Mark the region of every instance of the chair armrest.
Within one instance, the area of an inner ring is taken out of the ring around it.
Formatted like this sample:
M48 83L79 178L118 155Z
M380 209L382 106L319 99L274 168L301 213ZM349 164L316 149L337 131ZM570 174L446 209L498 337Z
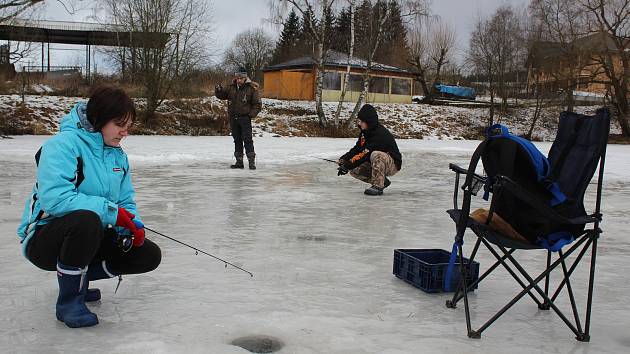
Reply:
M453 170L453 171L458 173L467 174L467 170L455 164L451 163L449 163L449 169Z
M474 195L476 195L478 191L481 187L486 181L486 177L482 176L478 174L474 173L473 175L473 179L471 188L473 196ZM455 164L451 163L449 163L449 169L450 169L458 174L462 174L467 175L469 171ZM466 188L462 185L462 189Z
M504 188L514 194L519 199L531 206L541 211L547 215L552 219L558 222L566 224L572 224L576 225L596 222L600 220L596 216L590 215L582 216L574 218L568 218L561 215L546 203L533 195L528 191L506 176L501 175L497 175L495 184L493 186L494 192L497 193L499 189Z

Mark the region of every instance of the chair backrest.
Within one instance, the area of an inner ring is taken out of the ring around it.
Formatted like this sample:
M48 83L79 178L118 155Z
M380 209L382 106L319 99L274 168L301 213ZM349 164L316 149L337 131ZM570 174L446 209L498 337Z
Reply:
M548 159L550 163L553 178L567 197L575 202L574 209L570 214L576 215L585 214L583 202L585 192L597 168L599 160L604 157L610 129L610 114L607 108L598 109L594 117L570 112L561 112L558 130L556 137L548 154ZM598 183L602 182L598 178Z
M584 194L601 158L605 152L610 121L608 110L602 108L592 117L566 112L561 114L557 136L550 151L549 160L530 142L508 133L504 126L500 134L489 131L489 138L483 143L481 158L491 186L495 175L503 175L513 180L537 199L545 202L563 216L571 218L586 215L583 202ZM534 244L541 244L549 237L561 237L568 240L578 236L584 229L584 225L563 224L552 218L543 211L525 203L515 195L508 191L504 191L499 195L494 195L493 200L494 211L510 224L515 230Z

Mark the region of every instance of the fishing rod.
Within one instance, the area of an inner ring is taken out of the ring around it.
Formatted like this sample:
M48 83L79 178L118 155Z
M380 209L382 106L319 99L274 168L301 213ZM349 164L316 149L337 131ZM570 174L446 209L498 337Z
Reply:
M338 164L338 162L334 160L324 158L313 156L311 156L311 157L319 159L330 162L337 164Z
M199 252L216 259L224 263L226 269L228 265L229 265L242 271L247 273L252 277L254 277L252 273L242 268L224 260L204 251L185 243L173 238L144 226L144 230L145 229L154 233L178 243L190 248L196 251L195 254L198 254Z

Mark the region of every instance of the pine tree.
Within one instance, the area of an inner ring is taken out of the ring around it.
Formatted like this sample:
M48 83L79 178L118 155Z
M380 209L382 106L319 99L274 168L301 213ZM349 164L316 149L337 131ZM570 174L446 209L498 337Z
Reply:
M283 24L283 28L273 54L271 64L277 64L294 58L300 34L300 19L292 9L287 19Z
M318 24L313 11L312 8L309 7L304 13L301 20L299 33L297 41L296 50L293 56L293 58L312 55L314 54L314 42L312 39L312 33L311 26L317 29Z
M329 7L324 10L324 17L323 15L324 20L322 22L325 26L326 37L324 45L324 49L327 50L331 48L333 42L337 41L332 35L334 30L334 26L336 19L331 7Z
M376 52L374 60L381 63L402 68L408 66L407 60L409 56L409 51L406 40L407 32L402 19L401 8L396 2L391 2L387 5L390 6L390 15L383 30L383 41Z
M370 48L370 41L372 30L372 20L373 16L372 7L370 1L365 0L357 7L355 17L355 52L357 57L362 58L366 58L369 56Z

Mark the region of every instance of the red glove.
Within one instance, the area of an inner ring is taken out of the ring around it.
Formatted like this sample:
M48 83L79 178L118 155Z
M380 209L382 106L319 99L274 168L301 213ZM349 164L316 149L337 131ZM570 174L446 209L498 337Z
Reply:
M133 232L134 236L133 241L133 246L135 247L139 247L143 245L145 240L145 231L142 227L141 229L137 229L135 230L137 231Z
M125 209L126 208L118 207L118 213L116 222L116 226L120 226L125 228L131 231L134 236L133 242L133 246L138 247L142 246L144 242L145 238L145 233L143 228L138 229L135 223L131 220L136 216Z

